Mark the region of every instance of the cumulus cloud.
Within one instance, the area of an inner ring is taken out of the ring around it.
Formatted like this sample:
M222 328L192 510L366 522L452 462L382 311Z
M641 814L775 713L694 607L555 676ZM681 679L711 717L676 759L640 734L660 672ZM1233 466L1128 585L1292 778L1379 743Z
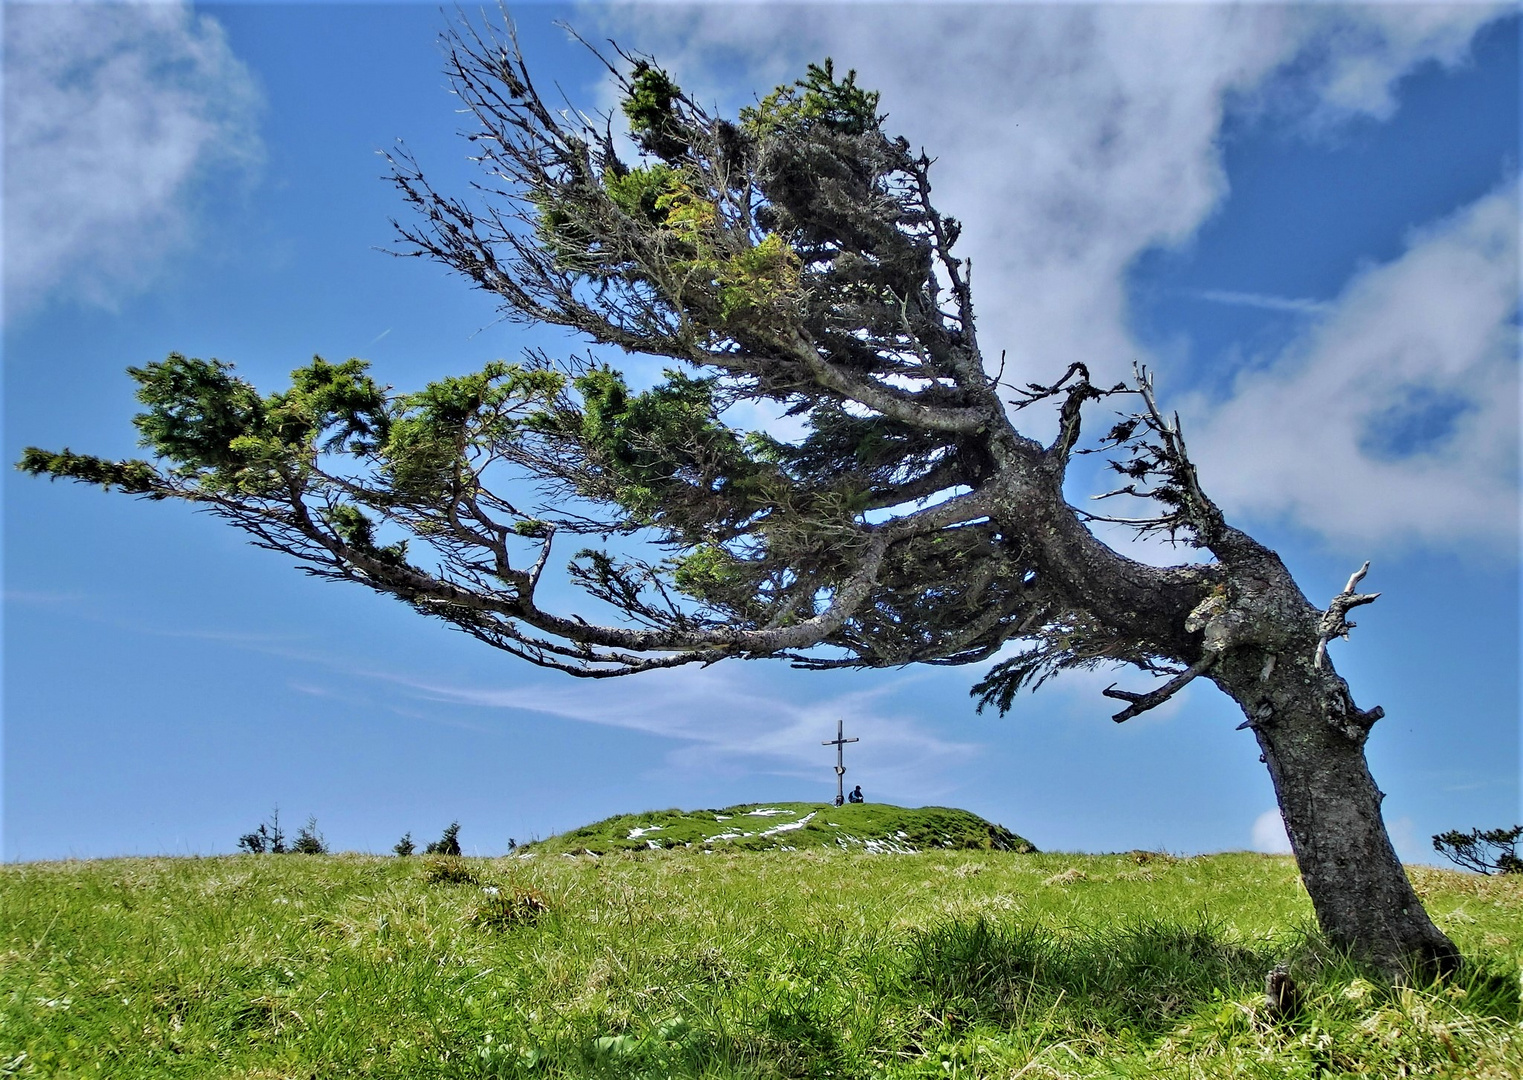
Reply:
M1291 846L1281 813L1278 809L1270 809L1259 815L1254 821L1251 832L1253 850L1269 854L1287 854L1291 852Z
M1387 264L1368 268L1350 282L1326 316L1284 351L1238 376L1230 400L1185 402L1191 441L1207 490L1230 511L1281 516L1338 541L1367 545L1402 537L1440 543L1458 536L1484 538L1509 549L1516 541L1518 517L1518 393L1519 214L1517 184L1511 183L1444 220L1414 234L1404 255Z
M193 194L196 182L217 166L245 173L260 162L262 151L255 121L260 98L249 70L232 54L220 23L180 3L144 4L35 4L7 6L3 60L5 72L4 279L8 316L13 317L56 295L107 307L149 286L166 258L194 239Z
M981 344L991 364L1005 351L1012 381L1049 376L1079 358L1102 380L1126 377L1133 359L1147 358L1127 329L1126 270L1142 251L1186 242L1228 195L1218 138L1227 107L1270 110L1287 122L1318 125L1331 116L1389 115L1397 80L1423 62L1460 63L1476 30L1505 8L1485 5L991 5L635 5L594 8L612 35L656 55L695 96L733 107L736 84L759 90L795 77L806 63L830 54L839 68L857 68L863 84L881 89L890 127L937 156L937 202L971 224L960 247L972 260Z
M1312 55L1308 81L1314 103L1313 121L1337 121L1344 114L1364 114L1387 120L1397 109L1396 83L1401 76L1428 61L1454 67L1467 57L1471 40L1479 28L1508 9L1503 5L1463 4L1371 4L1352 10L1331 5L1307 5L1300 14L1320 40Z

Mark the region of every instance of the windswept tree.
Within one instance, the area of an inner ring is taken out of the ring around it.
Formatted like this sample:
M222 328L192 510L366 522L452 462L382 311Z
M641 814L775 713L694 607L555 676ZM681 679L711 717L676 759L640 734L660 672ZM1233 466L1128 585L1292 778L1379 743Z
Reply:
M449 77L475 124L469 137L487 177L468 199L437 191L408 155L392 160L394 182L415 214L397 227L406 253L435 259L497 297L508 318L565 328L594 343L672 362L662 382L639 391L594 358L553 360L540 352L401 394L376 383L360 360L299 367L286 390L263 396L221 362L177 356L130 371L146 409L135 421L155 462L28 449L21 469L207 508L318 577L362 583L525 660L593 679L731 659L783 659L806 669L995 662L973 692L1003 713L1019 692L1067 669L1131 665L1156 684L1104 693L1123 702L1118 723L1159 705L1194 679L1206 678L1237 702L1263 753L1304 881L1326 937L1396 975L1453 967L1458 953L1427 916L1389 842L1363 746L1381 708L1360 709L1326 653L1329 640L1346 635L1362 569L1324 610L1307 601L1276 553L1230 524L1199 482L1178 423L1159 406L1145 370L1130 385L1096 385L1081 362L1014 391L1000 381L998 352L979 341L965 263L953 252L962 226L933 205L930 160L884 132L879 96L823 64L730 119L709 114L649 59L622 55L611 65L639 155L621 155L610 118L560 111L542 100L513 38L465 28L447 35ZM1066 470L1082 450L1108 452L1119 494L1154 508L1129 525L1202 551L1175 567L1146 566L1107 546L1063 494ZM542 603L541 577L567 538L600 537L569 560L569 578L619 615L600 622ZM746 402L792 416L804 434L787 440L732 424ZM1032 407L1055 411L1058 434L1044 445L1012 422ZM1103 402L1123 418L1081 448L1081 422Z

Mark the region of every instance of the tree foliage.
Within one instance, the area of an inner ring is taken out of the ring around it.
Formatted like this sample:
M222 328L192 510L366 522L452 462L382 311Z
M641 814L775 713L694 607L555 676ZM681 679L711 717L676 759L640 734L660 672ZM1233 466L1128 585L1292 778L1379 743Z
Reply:
M637 391L604 362L533 355L401 394L377 385L359 359L297 368L287 390L262 396L223 362L179 356L130 370L146 409L136 423L157 464L28 449L22 469L204 504L320 576L360 581L526 658L593 677L731 656L785 656L806 667L968 662L989 657L1015 637L1033 646L981 684L985 699L1007 708L1010 687L1066 667L1128 659L1148 667L1189 647L1178 633L1165 642L1091 618L1029 540L995 513L997 479L1018 462L1048 495L1057 492L1079 420L1066 403L1063 440L1045 449L1014 431L978 347L964 263L952 253L960 227L930 203L930 160L883 133L878 97L826 61L729 120L710 116L648 59L634 60L622 106L643 160L626 162L593 117L564 118L543 104L514 48L467 33L454 40L451 75L481 129L473 137L500 198L480 208L434 192L409 157L396 158L394 180L419 217L398 227L410 253L436 257L500 297L509 317L564 326L602 344L678 362L657 385ZM632 623L605 627L540 610L534 593L556 535L648 536L669 553L655 561L583 546L569 565L573 579ZM742 404L792 416L806 434L790 441L733 424ZM1162 591L1187 610L1212 571L1185 569ZM1072 386L1033 389L1070 403L1101 396L1078 365ZM520 507L513 479L532 479L544 499Z
M1523 836L1523 825L1509 829L1482 830L1475 829L1468 832L1453 830L1432 837L1434 849L1459 866L1484 874L1523 874L1523 860L1517 853L1517 844Z

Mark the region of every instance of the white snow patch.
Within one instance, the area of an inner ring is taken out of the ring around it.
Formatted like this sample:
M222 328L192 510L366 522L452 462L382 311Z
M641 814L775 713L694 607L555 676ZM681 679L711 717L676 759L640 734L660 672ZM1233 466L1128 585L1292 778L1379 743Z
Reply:
M759 816L764 817L781 815L786 814L794 814L797 812L776 808L764 808L748 812L747 816Z
M716 822L722 822L720 821L730 820L731 816L729 815L722 815L716 814L715 817Z
M628 839L638 839L646 834L664 829L666 827L657 825L659 826L639 827L631 829L628 835Z
M796 822L784 824L762 832L759 835L764 837L795 830L803 828L815 816L817 812L812 812Z

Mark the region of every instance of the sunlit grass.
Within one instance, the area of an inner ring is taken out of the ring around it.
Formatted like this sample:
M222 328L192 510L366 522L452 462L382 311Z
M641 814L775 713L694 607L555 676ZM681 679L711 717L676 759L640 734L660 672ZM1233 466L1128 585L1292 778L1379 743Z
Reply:
M0 1075L138 1077L670 1077L1442 1076L1517 1077L1523 1070L1518 1000L1523 948L1523 880L1412 870L1430 911L1475 963L1460 979L1429 988L1385 988L1318 948L1308 902L1289 859L1239 854L1192 858L965 852L883 855L821 850L717 854L683 851L465 861L442 873L422 858L265 856L12 865L0 869ZM1262 1017L1263 974L1288 960L1307 1000L1300 1016L1276 1027Z

